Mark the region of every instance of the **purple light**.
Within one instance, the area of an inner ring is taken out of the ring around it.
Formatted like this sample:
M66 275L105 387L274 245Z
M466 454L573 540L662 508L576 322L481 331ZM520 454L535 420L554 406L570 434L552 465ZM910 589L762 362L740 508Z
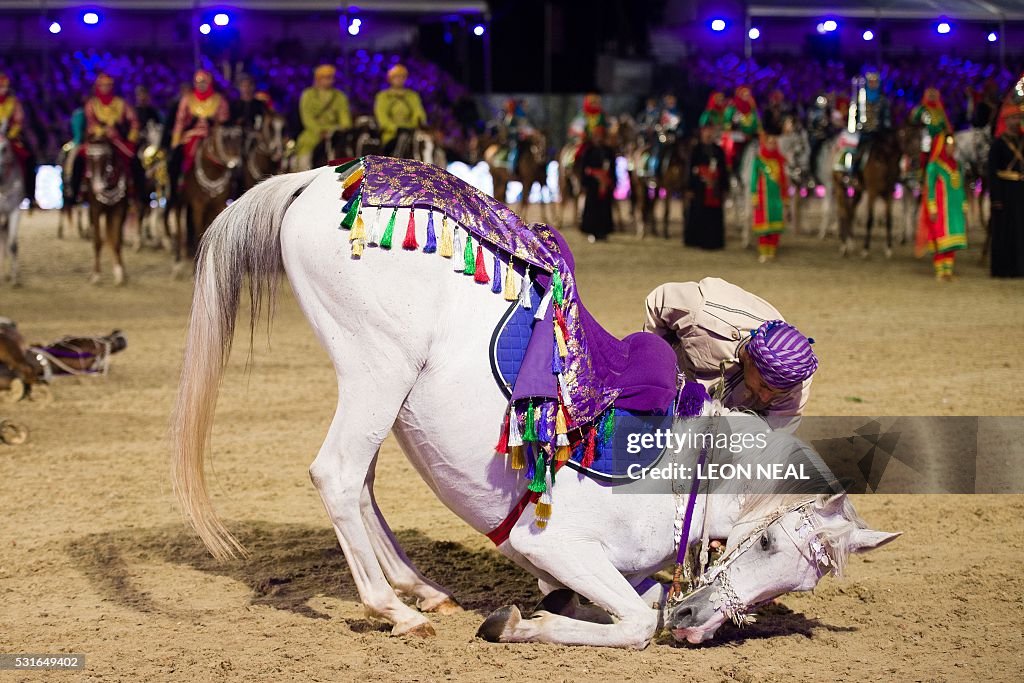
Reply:
M207 23L202 23L199 28L200 33L204 35L208 35L211 31L211 26Z
M82 14L82 21L87 25L95 25L99 23L100 19L98 13L91 11Z
M837 30L838 26L837 21L829 19L822 23L825 32L833 32Z
M998 39L998 34L994 31L988 34L987 38L988 42L996 42Z
M48 29L50 33L55 35L60 33L62 29L61 25L58 21L54 21L49 25Z
M760 36L760 30L756 27L751 27L748 32L748 36L750 40L757 40Z
M218 26L222 27L228 25L230 18L226 13L217 13L213 19L213 23Z
M865 30L862 35L863 40L866 41L870 41L874 39L874 33L870 30Z
M943 21L937 25L936 30L938 33L943 35L951 33L951 25L947 22Z
M726 23L724 19L717 18L712 20L711 24L710 24L712 31L719 32L724 31L726 27Z
M478 37L483 36L485 32L485 27L481 24L477 24L473 29L474 35Z
M361 26L361 22L357 23L354 21L348 25L347 31L351 36L355 36L359 34Z

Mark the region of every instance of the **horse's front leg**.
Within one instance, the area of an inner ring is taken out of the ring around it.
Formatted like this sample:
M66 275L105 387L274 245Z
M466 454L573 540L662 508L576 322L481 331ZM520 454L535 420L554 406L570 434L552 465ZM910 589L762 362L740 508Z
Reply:
M478 637L497 642L540 642L570 645L588 645L644 649L654 636L659 624L659 613L650 607L608 559L601 543L553 533L550 528L539 534L534 532L527 526L520 526L514 530L509 542L526 560L570 590L589 599L613 618L615 623L596 623L574 619L558 614L542 611L526 620L515 606L504 607L492 613L478 630Z
M871 234L873 226L874 217L873 212L875 201L875 196L872 194L867 194L867 215L865 240L861 255L863 259L869 256Z
M124 269L122 257L122 248L124 225L127 219L128 205L126 201L118 207L114 207L108 215L107 222L107 232L106 239L109 245L114 261L113 272L115 287L124 284Z
M892 196L890 193L885 200L886 237L885 257L888 259L892 257L892 247L893 243L892 234Z
M669 188L665 188L665 193L663 209L663 231L662 235L664 239L669 239L669 234L670 214L672 202L672 190Z
M90 224L92 235L94 254L94 265L90 280L91 284L98 284L101 278L100 271L100 264L103 241L103 233L101 229L100 222L103 217L99 207L99 202L94 198L90 203ZM109 229L109 218L105 220L108 224L105 228Z

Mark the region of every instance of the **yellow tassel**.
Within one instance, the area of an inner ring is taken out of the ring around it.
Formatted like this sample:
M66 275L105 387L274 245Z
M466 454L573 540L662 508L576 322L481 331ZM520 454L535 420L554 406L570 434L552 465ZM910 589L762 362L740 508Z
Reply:
M358 240L351 242L351 256L354 258L361 258L364 249L365 241L363 240Z
M570 446L564 445L556 448L556 461L560 462L564 462L569 460L571 452Z
M559 351L559 355L563 358L567 357L567 346L560 326L556 323L554 326L556 340Z
M521 446L513 446L510 448L511 452L511 466L513 470L520 470L524 469L526 465L524 455L524 447L520 445Z
M567 425L564 412L560 407L556 407L555 434L567 434Z
M506 272L504 287L504 299L510 302L518 300L519 296L517 289L517 277L511 260L510 259Z
M453 233L449 225L447 215L444 213L442 221L442 230L440 244L438 252L442 257L448 258L452 258L454 253L453 244Z
M542 529L546 527L552 512L552 505L544 502L538 502L535 506L535 523L538 528Z
M361 168L350 175L343 181L342 185L344 189L347 189L353 185L359 182L363 177L363 169Z
M357 218L352 230L350 232L350 241L365 241L366 237L366 229L361 213Z

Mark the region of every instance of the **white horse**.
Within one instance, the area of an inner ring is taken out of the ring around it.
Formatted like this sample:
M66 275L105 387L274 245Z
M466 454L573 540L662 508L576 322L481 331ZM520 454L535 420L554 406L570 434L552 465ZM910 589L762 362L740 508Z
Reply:
M21 205L26 196L22 170L14 152L13 148L4 131L0 131L0 274L3 274L5 262L10 259L6 278L14 285L18 285L17 254L17 239Z
M173 481L183 511L207 547L219 559L245 551L215 514L203 471L219 384L234 333L243 280L250 277L254 321L264 300L273 298L280 273L286 273L301 307L332 360L340 387L337 409L323 445L309 468L368 612L393 624L392 634L431 635L434 630L423 612L459 610L450 592L422 576L404 554L373 499L374 470L380 446L391 430L416 470L441 501L479 533L490 532L504 522L527 488L521 473L494 452L494 440L508 403L492 379L488 356L490 336L510 303L452 273L451 261L413 251L367 251L359 261L350 257L347 234L336 230L342 206L338 176L331 167L269 178L241 197L217 218L202 243L180 387L173 419ZM673 564L677 550L673 529L679 520L679 496L665 494L633 495L628 506L607 487L565 469L553 485L554 514L543 532L536 527L532 508L521 515L498 550L536 577L545 595L564 588L587 598L608 615L599 623L573 618L575 606L523 620L514 607L497 611L480 630L489 639L643 648L662 624L664 589L647 581L652 572ZM719 495L699 499L688 544L706 532L742 549L751 518L769 523L759 534L772 536L771 550L737 550L735 569L723 568L709 585L727 585L746 606L790 590L811 587L818 568L806 538L788 546L785 542L807 515L819 532L835 539L833 561L840 562L847 551L873 548L893 536L865 530L842 496L828 501L811 496L765 498L763 505L740 504L737 496ZM716 621L743 611L738 605L727 613L697 609L692 596L665 618L679 636L696 641L713 635ZM418 610L402 601L394 590L415 598ZM425 221L419 220L417 241L425 241ZM408 221L408 211L399 211L398 224ZM754 575L749 569L763 566L767 571Z

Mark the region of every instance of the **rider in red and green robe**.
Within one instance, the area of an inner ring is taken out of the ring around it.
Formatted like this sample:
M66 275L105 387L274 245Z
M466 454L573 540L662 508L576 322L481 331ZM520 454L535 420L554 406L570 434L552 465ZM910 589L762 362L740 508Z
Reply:
M950 280L953 276L955 251L967 248L966 229L966 196L962 178L954 154L954 137L949 133L935 138L930 159L926 171L926 191L924 196L925 210L921 214L917 240L917 252L919 256L927 249L934 253L933 259L937 280Z
M772 135L764 134L761 139L758 155L754 158L751 180L751 188L753 204L753 233L758 237L759 259L762 263L775 257L780 235L784 230L784 199L787 193L787 183L785 173L785 161L777 146L777 139Z
M741 133L743 140L735 141L732 135L726 134L723 138L723 148L725 152L727 164L731 168L742 160L742 152L746 145L756 138L761 129L761 120L750 88L746 86L741 86L736 89L733 97L723 114L723 121L727 130Z
M939 91L934 87L928 87L924 92L921 102L911 111L910 119L914 124L925 126L933 146L936 139L947 133L952 133L953 129L945 110ZM921 157L921 164L922 168L926 167L930 153L922 151Z

